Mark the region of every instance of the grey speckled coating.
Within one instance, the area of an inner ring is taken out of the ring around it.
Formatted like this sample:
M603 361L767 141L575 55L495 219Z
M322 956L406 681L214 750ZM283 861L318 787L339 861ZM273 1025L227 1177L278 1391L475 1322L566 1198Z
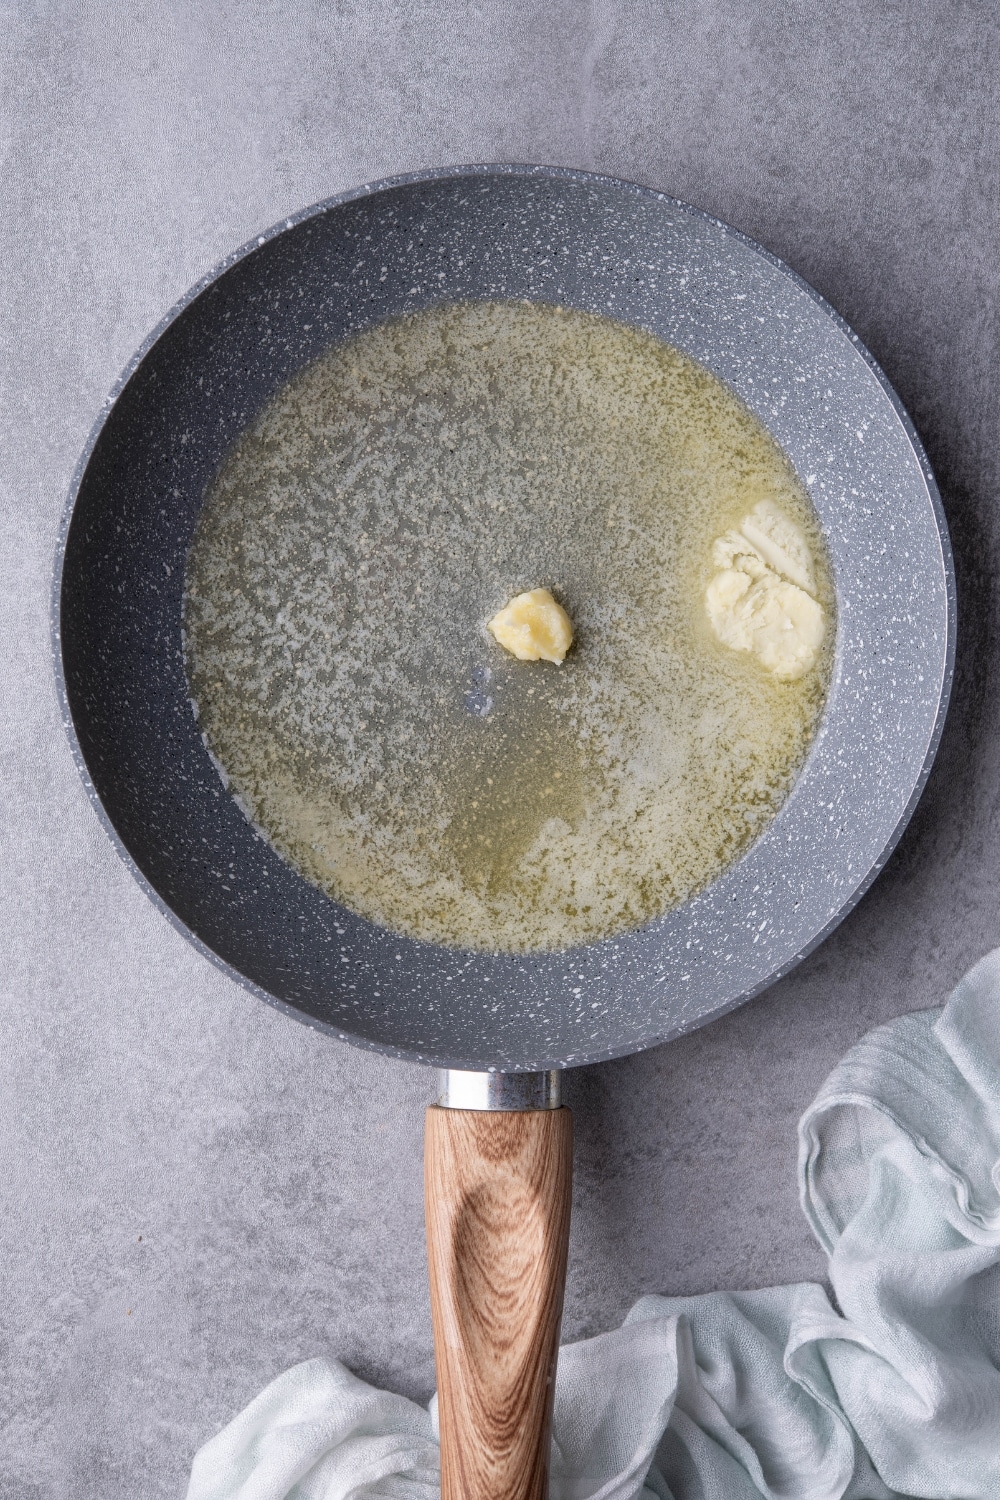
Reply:
M726 226L664 196L607 178L541 168L481 167L419 175L361 189L293 217L229 260L164 320L113 396L77 470L57 587L57 641L66 716L85 777L122 850L147 888L197 944L263 996L348 1040L415 1059L466 1068L536 1069L585 1063L638 1050L690 1030L748 998L793 966L847 912L882 865L914 807L938 742L951 679L954 645L954 589L949 545L935 487L912 428L884 377L832 310L787 268ZM780 815L745 856L702 895L631 935L562 953L528 957L461 953L396 937L343 910L293 872L251 829L223 788L200 740L188 702L179 641L184 558L206 486L227 446L283 381L335 339L390 315L466 297L520 297L559 302L645 327L700 360L737 391L780 442L808 487L830 543L839 607L835 669L823 723L804 770Z

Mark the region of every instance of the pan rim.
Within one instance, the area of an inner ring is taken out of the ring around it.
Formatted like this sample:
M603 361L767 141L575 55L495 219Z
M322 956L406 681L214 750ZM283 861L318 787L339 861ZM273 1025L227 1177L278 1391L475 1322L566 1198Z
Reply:
M957 627L957 603L953 556L942 502L925 450L905 407L874 356L822 294L775 254L716 216L653 188L609 175L531 163L473 163L423 169L358 185L285 216L223 257L179 298L143 340L115 382L95 418L71 478L59 525L50 603L51 646L60 713L74 760L90 801L120 858L157 908L198 951L250 993L298 1021L355 1046L397 1058L445 1066L462 1064L462 1058L426 1054L416 1049L367 1038L324 1021L275 996L219 955L182 920L154 887L118 834L91 778L71 713L62 648L61 601L66 551L74 509L96 444L125 388L156 343L188 308L229 270L286 231L344 205L403 187L463 178L479 181L492 176L552 179L628 192L660 203L715 228L766 261L813 301L860 355L892 407L921 470L937 528L944 577L945 635L940 690L935 717L920 770L904 807L876 860L824 926L797 952L763 978L705 1016L681 1023L656 1035L578 1054L569 1066L588 1065L659 1045L709 1020L715 1020L763 992L811 953L860 901L890 858L923 792L941 740L953 683ZM504 1071L532 1071L536 1064L504 1066Z

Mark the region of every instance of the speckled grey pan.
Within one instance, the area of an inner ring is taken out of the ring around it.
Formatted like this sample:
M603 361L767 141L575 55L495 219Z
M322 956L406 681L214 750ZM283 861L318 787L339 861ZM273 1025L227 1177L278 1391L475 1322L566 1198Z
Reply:
M911 425L884 377L834 312L786 267L726 226L664 196L617 181L562 170L499 166L440 171L366 187L296 215L233 256L171 312L135 359L96 427L75 477L56 586L57 660L68 725L83 775L112 836L148 892L201 949L260 995L347 1040L450 1067L536 1070L588 1062L641 1049L695 1027L750 997L791 967L837 923L875 876L911 814L938 742L953 668L954 594L949 545L936 489ZM386 317L447 299L533 298L615 316L673 342L731 385L778 439L808 488L829 539L840 614L832 687L820 732L785 808L748 853L704 893L636 932L564 953L510 957L457 952L400 938L342 909L292 871L253 831L223 786L195 728L182 666L180 626L184 560L206 487L228 445L283 382L337 338Z

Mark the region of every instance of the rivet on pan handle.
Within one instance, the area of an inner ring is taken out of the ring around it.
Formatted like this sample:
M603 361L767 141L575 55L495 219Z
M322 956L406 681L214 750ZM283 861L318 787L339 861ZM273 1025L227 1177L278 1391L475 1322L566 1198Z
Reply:
M473 1074L448 1073L443 1103L427 1110L425 1145L425 1205L439 1404L442 1500L544 1500L547 1488L553 1394L566 1268L572 1178L572 1116L558 1105L558 1074ZM482 1101L499 1098L511 1101L501 1105Z

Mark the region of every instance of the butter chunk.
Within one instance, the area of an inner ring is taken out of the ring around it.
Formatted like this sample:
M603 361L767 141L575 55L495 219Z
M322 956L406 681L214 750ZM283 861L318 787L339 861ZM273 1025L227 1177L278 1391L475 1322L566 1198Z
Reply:
M759 578L766 569L786 578L811 595L815 594L814 567L807 540L800 527L768 500L757 504L736 530L728 532L716 541L713 550L713 562L720 568L737 566L735 559L740 558L740 569Z
M560 665L573 641L573 629L570 617L547 589L538 588L517 595L487 623L487 628L502 647L522 661L546 660Z
M790 680L800 677L813 666L825 635L825 617L821 605L802 589L770 572L754 581L743 571L728 569L716 574L706 589L706 604L711 624L718 638L731 649L751 651L766 669L779 679Z
M742 535L756 548L759 555L767 566L813 596L816 590L813 561L808 542L802 529L768 500L755 506L741 524Z
M732 649L751 652L777 679L790 680L803 676L814 665L826 632L825 612L816 597L814 564L804 532L771 502L757 504L739 526L716 540L711 558L718 571L706 587L705 602L710 623L719 640Z

